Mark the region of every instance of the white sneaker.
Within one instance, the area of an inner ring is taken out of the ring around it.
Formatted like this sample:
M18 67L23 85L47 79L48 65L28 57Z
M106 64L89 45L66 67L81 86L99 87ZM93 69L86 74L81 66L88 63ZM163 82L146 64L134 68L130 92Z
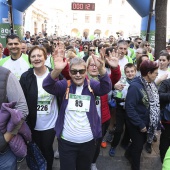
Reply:
M59 159L59 153L57 149L54 154L54 158Z
M98 170L96 166L96 163L92 163L91 166L91 170Z

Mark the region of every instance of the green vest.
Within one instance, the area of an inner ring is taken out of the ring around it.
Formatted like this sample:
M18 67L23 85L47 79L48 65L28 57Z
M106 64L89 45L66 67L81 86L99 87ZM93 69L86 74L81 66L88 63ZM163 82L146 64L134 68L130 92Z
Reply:
M164 158L162 169L163 170L169 170L170 168L170 146L169 149L168 149Z
M129 56L133 61L133 59L135 52L132 48L128 48L128 49L131 53L131 55Z
M21 57L27 62L30 67L31 67L33 66L29 63L28 56L29 55L25 54L22 53ZM0 61L0 66L3 66L5 62L9 60L11 57L12 56L7 56L9 57L6 57L1 60Z
M150 52L149 54L148 52L149 60L154 61L153 56Z
M133 63L132 57L131 59L130 57L125 55L126 59L127 57L128 63Z

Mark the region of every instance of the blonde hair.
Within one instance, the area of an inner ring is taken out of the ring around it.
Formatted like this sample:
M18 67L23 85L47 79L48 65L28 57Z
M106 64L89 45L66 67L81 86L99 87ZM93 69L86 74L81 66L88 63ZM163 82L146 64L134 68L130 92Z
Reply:
M87 67L88 67L91 61L92 60L93 60L92 56L89 56L86 62Z
M71 59L77 57L75 53L73 51L69 50L66 55L66 59L67 58Z

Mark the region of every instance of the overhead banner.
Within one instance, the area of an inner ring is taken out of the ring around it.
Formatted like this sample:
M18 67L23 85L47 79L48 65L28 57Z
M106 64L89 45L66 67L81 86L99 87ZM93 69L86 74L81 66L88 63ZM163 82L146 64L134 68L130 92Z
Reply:
M10 27L9 23L1 23L0 26L0 41L3 45L5 48L6 44L6 37L9 33L10 35ZM23 30L23 26L19 25L14 25L14 34L17 34L22 40L23 35L23 31L21 30Z

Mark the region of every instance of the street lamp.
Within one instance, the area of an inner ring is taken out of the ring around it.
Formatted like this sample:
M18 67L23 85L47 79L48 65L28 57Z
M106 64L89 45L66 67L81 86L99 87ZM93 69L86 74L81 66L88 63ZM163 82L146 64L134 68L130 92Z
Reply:
M56 31L57 27L55 24L54 28L55 26L55 35L57 31L57 29Z
M44 20L45 28L45 33L47 30L47 20Z
M9 17L10 23L10 33L13 34L14 33L14 29L13 16L13 8L12 10L13 6L12 0L7 0L7 2L9 6L9 10L10 18Z

